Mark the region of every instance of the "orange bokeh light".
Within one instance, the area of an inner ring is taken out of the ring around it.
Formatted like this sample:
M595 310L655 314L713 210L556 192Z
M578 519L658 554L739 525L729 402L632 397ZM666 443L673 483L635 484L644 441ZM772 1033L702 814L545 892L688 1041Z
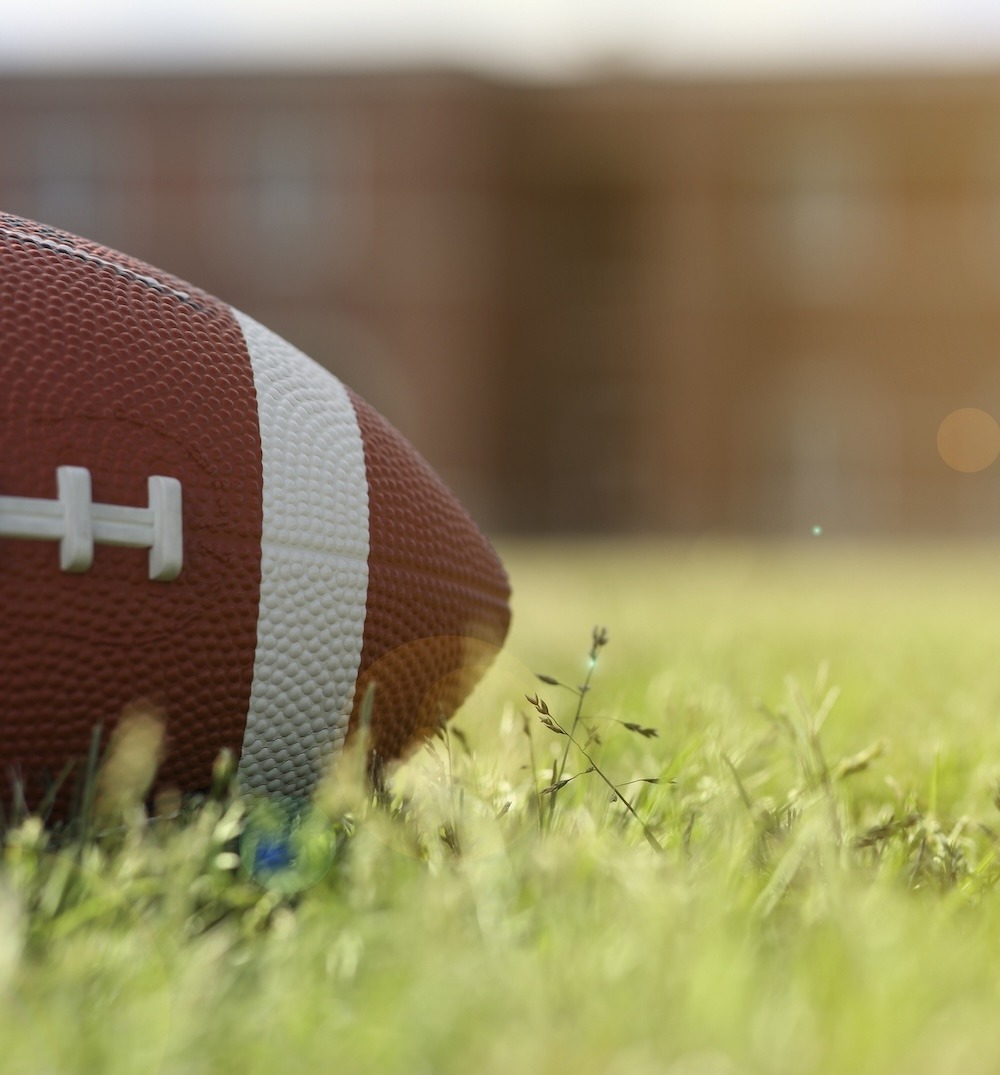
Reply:
M963 408L952 411L941 423L937 435L937 445L940 456L946 464L956 470L967 473L978 472L990 466L1000 454L1000 427L992 415L978 408Z

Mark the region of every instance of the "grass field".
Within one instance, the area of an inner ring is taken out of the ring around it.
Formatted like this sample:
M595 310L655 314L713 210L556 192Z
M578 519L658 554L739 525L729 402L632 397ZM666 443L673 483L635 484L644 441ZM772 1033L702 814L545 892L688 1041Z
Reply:
M993 1073L1000 1069L1000 858L1000 555L988 546L840 546L821 539L795 546L645 545L509 546L505 551L516 590L515 627L497 667L454 723L459 732L415 758L398 779L392 804L376 806L347 778L319 797L328 824L314 838L333 860L300 894L282 894L281 869L262 885L247 876L235 840L245 823L239 801L212 801L180 820L130 825L53 852L31 819L8 831L0 871L0 1072L284 1073L288 1072L633 1075L733 1075L737 1073ZM534 676L535 672L575 687L592 676L575 736L599 772L570 743L564 786L549 790L569 739L541 721L570 730L579 696ZM593 625L605 626L609 640L589 665ZM622 787L639 821L612 795L604 778Z

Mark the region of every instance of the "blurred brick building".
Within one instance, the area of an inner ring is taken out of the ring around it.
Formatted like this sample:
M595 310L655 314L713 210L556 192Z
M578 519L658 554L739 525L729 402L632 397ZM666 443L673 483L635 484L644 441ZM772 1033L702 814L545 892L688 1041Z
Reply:
M568 86L501 84L459 74L413 73L179 77L8 77L0 79L0 205L126 250L219 294L289 338L358 389L410 436L488 526L500 530L806 533L815 524L832 534L990 532L1000 527L1000 464L975 475L954 473L938 457L935 438L940 421L958 406L1000 410L1000 74L704 83L608 78Z

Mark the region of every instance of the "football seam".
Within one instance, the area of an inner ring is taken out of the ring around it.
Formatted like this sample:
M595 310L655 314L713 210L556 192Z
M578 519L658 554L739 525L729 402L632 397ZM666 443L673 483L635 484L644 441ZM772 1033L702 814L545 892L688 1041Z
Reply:
M368 557L353 553L334 551L314 545L305 544L262 537L259 542L261 549L273 552L282 551L292 551L300 554L304 553L313 558L319 557L325 560L332 558L354 565L366 566L369 562Z
M423 581L436 582L445 586L450 593L466 595L485 606L491 606L505 611L507 607L509 592L485 590L479 583L461 582L442 574L433 573L422 569L406 568L404 572ZM377 564L380 568L385 566L384 561Z
M121 264L61 242L45 238L13 228L0 227L0 234L16 241L20 241L48 251L108 269L129 280L143 285L158 293L168 295L197 310L207 313L207 307L196 300L187 292L174 288L155 278L138 272Z
M421 566L419 571L405 561L382 553L376 557L377 566L381 569L388 569L395 573L411 574L415 572L422 578L442 583L468 593L474 593L484 598L495 599L506 606L510 593L509 581L503 585L484 587L483 583L471 575L462 575L438 569Z

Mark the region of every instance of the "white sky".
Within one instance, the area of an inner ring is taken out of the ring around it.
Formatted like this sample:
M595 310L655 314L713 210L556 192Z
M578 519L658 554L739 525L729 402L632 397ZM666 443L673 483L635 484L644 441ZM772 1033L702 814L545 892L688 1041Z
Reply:
M530 77L560 76L610 61L659 72L901 66L1000 64L1000 2L996 0L420 0L23 0L0 0L0 69L231 66L310 64L331 66L437 62Z

